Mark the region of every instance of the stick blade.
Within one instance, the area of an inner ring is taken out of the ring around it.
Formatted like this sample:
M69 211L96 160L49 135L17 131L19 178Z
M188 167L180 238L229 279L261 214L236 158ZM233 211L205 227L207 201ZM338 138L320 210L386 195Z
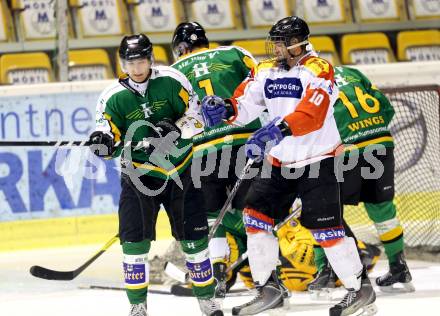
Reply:
M188 281L188 276L185 272L181 270L171 262L166 262L164 266L164 270L165 274L181 283L187 283Z
M30 274L38 278L49 280L53 280L68 281L72 280L76 277L74 271L57 271L49 269L39 266L32 266L30 269Z
M171 286L170 293L176 296L180 296L189 297L194 296L192 289L178 284L174 284Z

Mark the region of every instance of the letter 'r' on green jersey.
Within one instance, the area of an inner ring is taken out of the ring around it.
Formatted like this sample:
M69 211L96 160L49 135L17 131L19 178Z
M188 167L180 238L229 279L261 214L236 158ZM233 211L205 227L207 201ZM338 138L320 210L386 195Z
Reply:
M393 147L394 143L389 128L389 124L394 114L394 110L391 104L384 94L374 87L368 79L359 71L353 68L340 66L335 68L335 80L339 90L339 97L334 106L334 115L343 144L346 145L346 150L357 148L362 152L368 145L381 144L387 147ZM356 146L351 148L350 144Z

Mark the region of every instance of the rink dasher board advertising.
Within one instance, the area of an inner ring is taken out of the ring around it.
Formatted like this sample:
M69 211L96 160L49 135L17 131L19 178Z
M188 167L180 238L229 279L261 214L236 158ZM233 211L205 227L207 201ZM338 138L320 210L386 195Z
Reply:
M40 218L45 218L103 214L116 212L120 189L119 180L119 163L117 159L105 161L92 156L87 147L82 147L65 149L48 147L0 147L0 221L5 221ZM95 105L99 94L109 82L100 81L89 83L50 84L22 87L6 87L0 89L0 139L10 141L86 140L94 129L95 121Z
M120 190L119 177L119 165L118 160L102 160L92 155L86 147L64 149L44 148L40 147L20 148L15 147L6 149L0 148L0 189L2 197L0 201L0 221L71 216L106 214L116 212L118 203Z

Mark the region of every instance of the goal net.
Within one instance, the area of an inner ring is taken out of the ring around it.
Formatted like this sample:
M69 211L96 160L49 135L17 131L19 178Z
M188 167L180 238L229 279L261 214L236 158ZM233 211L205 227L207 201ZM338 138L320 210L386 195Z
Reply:
M404 238L407 248L420 249L426 252L434 252L440 250L440 94L439 85L422 86L391 88L381 89L390 100L395 110L395 114L390 127L395 143L395 202L399 219L404 229ZM368 218L365 208L362 204L355 207L345 207L344 216L359 238L365 241L379 244L379 240L373 224Z

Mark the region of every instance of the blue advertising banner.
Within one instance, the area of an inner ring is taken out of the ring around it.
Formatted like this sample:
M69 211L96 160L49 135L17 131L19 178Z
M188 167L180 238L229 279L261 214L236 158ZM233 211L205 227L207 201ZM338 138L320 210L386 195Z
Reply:
M110 213L117 209L120 189L118 160L101 160L90 153L87 147L69 148L53 148L49 147L0 147L0 221ZM4 88L0 92L0 140L15 141L72 140L86 140L95 127L95 105L103 84L96 84L95 92L89 87L83 89L78 85L77 89L66 89L60 85L41 85L30 90L14 88L12 92L2 93Z

